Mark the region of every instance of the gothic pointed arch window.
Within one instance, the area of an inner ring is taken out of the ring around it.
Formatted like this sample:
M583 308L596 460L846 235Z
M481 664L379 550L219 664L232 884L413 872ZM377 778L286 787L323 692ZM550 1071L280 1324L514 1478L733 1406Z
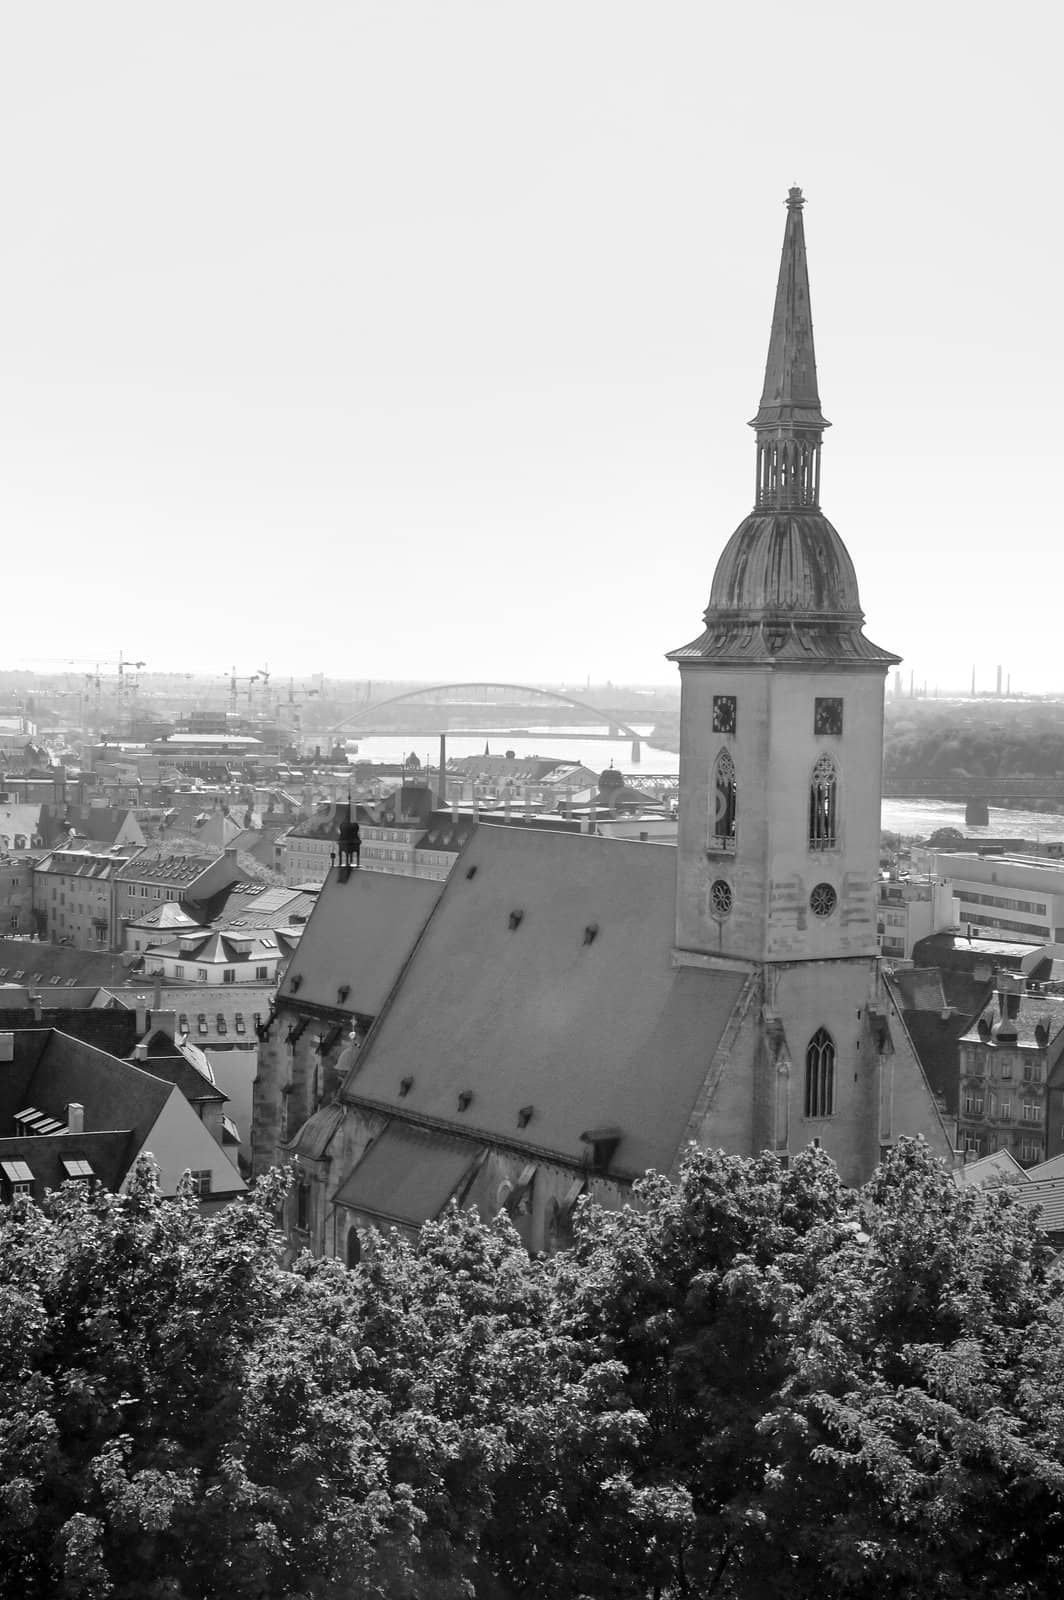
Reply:
M833 849L837 843L837 810L838 770L832 755L824 753L818 757L811 775L809 798L809 848L813 850Z
M807 1118L823 1118L832 1116L834 1112L835 1074L835 1045L831 1034L821 1026L811 1038L807 1047L805 1063L805 1108L804 1113Z
M737 805L737 790L735 762L729 751L725 749L720 752L715 763L710 801L711 807L710 829L712 847L718 850L734 850L735 844Z

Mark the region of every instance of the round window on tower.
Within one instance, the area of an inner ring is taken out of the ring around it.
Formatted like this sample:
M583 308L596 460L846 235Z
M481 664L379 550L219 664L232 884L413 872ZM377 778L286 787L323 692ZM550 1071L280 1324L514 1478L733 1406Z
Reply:
M833 886L827 883L818 883L812 890L810 896L810 906L814 915L823 918L831 916L837 907L837 895Z
M711 886L710 897L712 911L714 916L720 918L726 917L731 911L733 903L733 896L730 884L722 879L716 879Z

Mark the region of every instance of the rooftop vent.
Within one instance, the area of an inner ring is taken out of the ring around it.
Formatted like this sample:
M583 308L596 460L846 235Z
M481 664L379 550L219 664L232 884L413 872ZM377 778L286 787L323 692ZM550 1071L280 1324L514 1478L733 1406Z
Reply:
M472 864L467 870L465 878L470 879L474 878L477 872L478 868L476 864Z
M403 1077L400 1082L399 1090L399 1094L401 1098L407 1097L414 1083L414 1078L408 1075Z
M459 1093L457 1103L457 1108L461 1113L467 1110L473 1099L472 1091L466 1090Z
M350 993L351 984L344 984L338 987L337 995L339 1004L344 1004Z
M509 916L509 927L511 931L516 930L521 924L524 915L523 910L512 910Z
M523 1130L532 1119L534 1112L534 1106L530 1104L520 1108L518 1112L518 1127Z
M599 928L597 923L593 923L586 926L584 930L583 943L586 947L593 943L599 932Z

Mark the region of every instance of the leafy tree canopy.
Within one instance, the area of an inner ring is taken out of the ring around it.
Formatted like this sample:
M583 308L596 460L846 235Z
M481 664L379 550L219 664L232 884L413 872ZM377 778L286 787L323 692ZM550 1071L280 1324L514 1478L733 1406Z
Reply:
M190 1194L165 1202L146 1164L121 1197L69 1185L41 1210L24 1200L0 1210L0 1568L3 1594L132 1600L357 1600L727 1597L1033 1597L1059 1592L1064 1578L1064 1350L1061 1279L1016 1194L959 1189L919 1143L902 1142L861 1192L844 1191L828 1158L813 1149L790 1163L693 1151L675 1182L649 1174L626 1210L581 1209L573 1250L530 1263L510 1223L452 1210L413 1240L372 1236L356 1270L306 1258L284 1272L272 1220L284 1180L265 1180L245 1203L205 1217Z

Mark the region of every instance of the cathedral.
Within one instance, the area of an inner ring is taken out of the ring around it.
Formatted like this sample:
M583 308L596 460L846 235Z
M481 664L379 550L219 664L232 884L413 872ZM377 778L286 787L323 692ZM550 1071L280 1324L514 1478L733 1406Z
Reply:
M949 1135L878 965L876 915L885 672L899 659L866 639L854 564L820 506L823 430L811 319L801 191L790 190L763 392L755 419L755 506L722 549L700 634L670 654L682 681L678 846L485 825L473 828L446 883L358 871L332 871L262 1030L253 1133L255 1171L291 1161L297 1169L285 1223L292 1246L356 1261L367 1226L413 1229L451 1203L509 1213L531 1251L564 1246L581 1195L619 1206L644 1170L673 1171L690 1143L745 1155L769 1148L784 1157L816 1142L832 1155L845 1182L860 1183L898 1136L921 1133L944 1160L953 1160Z

